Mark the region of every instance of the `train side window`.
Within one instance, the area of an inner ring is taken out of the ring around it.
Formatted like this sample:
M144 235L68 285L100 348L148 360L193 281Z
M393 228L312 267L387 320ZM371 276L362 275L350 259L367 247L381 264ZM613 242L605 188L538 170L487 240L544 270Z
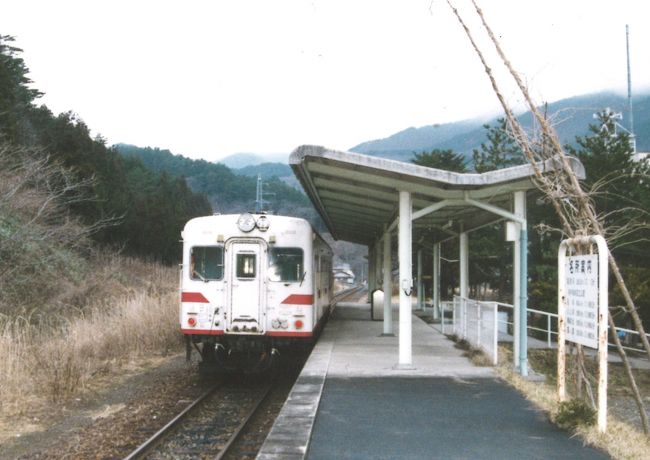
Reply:
M236 274L237 278L255 278L256 274L256 255L249 253L238 253L236 256Z
M302 248L282 248L274 247L270 249L268 276L270 281L289 282L296 282L301 281L304 273L303 252Z
M190 278L194 280L208 281L209 280L223 280L223 247L217 246L210 246L200 247L191 247L190 258Z

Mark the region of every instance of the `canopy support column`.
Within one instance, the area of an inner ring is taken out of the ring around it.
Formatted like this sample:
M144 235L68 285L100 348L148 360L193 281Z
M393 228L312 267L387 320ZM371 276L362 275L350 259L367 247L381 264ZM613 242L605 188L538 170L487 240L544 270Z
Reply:
M376 263L375 251L376 249L374 245L372 246L368 246L368 253L367 257L368 263L368 302L372 304L372 294L377 287L376 276L375 261Z
M520 375L524 376L528 376L527 343L527 233L526 210L526 191L516 191L514 194L514 214L522 220L515 224L518 231L514 246L513 263L513 295L514 317L514 367L519 370Z
M422 268L423 260L423 254L422 249L418 249L417 254L417 310L424 310L424 284L422 280L423 266Z
M440 310L440 251L441 247L440 243L434 243L433 248L433 269L432 284L433 282L432 291L433 319L438 319Z
M409 192L399 191L399 219L398 242L399 264L399 358L397 368L402 369L412 369L412 314L411 295L413 286L412 271L412 222L411 218L412 208L411 194Z
M392 317L392 305L391 301L392 293L392 281L391 246L391 240L392 236L389 231L385 231L383 238L383 279L384 301L384 311L383 336L394 336L393 332ZM385 230L387 227L385 224Z
M469 287L468 253L469 247L468 240L468 232L462 231L459 236L460 242L460 251L459 255L460 263L460 296L463 298L468 298L469 291Z

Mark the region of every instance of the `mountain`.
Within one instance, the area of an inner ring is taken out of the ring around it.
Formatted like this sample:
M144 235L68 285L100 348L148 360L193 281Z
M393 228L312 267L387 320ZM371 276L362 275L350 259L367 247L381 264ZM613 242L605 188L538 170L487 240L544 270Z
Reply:
M253 177L257 178L259 174L265 182L266 181L271 178L276 178L288 185L298 190L302 190L301 185L288 164L274 162L276 163L263 163L254 165L250 165L237 169L232 169L233 172L238 175Z
M485 141L485 123L493 126L497 125L497 117L486 122L477 119L416 128L412 127L383 139L365 142L350 149L350 151L409 162L414 152L430 151L434 149L451 149L471 159L473 149L479 148L481 143ZM553 121L559 137L563 143L574 144L576 136L588 135L588 126L594 123L593 114L608 107L617 112L623 112L625 119L620 123L627 128L627 98L611 92L604 92L565 99L549 104L545 110ZM650 95L646 94L633 98L637 151L650 151ZM526 112L517 117L526 129L533 126L531 112Z
M187 158L181 155L176 155L168 150L147 147L143 148L126 144L117 144L113 147L125 158L136 158L153 171L167 174L173 177L185 178L189 186L193 191L207 196L215 212L224 213L235 213L254 210L257 183L256 176L239 175L223 164ZM315 211L309 200L303 192L287 184L275 176L263 176L264 193L268 193L269 210L278 214L292 215L309 219L316 225L321 225L317 222Z
M482 122L475 120L465 120L460 122L430 125L418 128L412 127L392 135L384 139L368 141L351 148L350 151L360 153L402 160L406 156L411 156L413 152L419 152L432 149L437 147L431 147L443 143L447 143L470 132L477 130L482 127Z
M263 155L252 153L235 153L215 162L220 163L232 169L238 169L253 165L258 165L264 163L280 163L287 164L289 155L285 153Z
M273 162L274 163L266 162L268 163L252 164L239 168L231 168L235 174L247 176L257 177L258 174L265 178L275 177L282 178L289 176L293 176L293 173L288 164Z

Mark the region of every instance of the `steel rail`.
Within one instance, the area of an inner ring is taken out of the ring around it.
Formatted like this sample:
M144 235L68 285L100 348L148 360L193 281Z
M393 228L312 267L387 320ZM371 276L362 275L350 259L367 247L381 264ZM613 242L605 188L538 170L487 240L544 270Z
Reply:
M274 385L273 381L267 387L262 394L254 403L253 407L242 421L236 428L234 432L215 457L215 460L220 460L223 458L234 443L239 437L251 419L255 414L264 400L268 397Z
M174 427L193 409L211 395L223 384L217 383L201 395L178 414L170 421L147 440L127 456L123 460L133 460L141 457L158 444L159 441Z
M365 286L356 286L354 287L340 291L332 296L331 304L333 304L353 295L362 290L365 289Z

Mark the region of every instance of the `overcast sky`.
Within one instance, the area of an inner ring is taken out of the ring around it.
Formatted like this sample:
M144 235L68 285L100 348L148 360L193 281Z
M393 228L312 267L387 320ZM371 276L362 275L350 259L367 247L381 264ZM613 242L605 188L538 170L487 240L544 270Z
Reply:
M363 141L386 137L402 129L500 113L498 102L472 48L444 0L379 1L331 0L143 1L3 0L0 16L0 34L15 36L36 87L46 94L41 100L56 113L71 109L111 143L121 142L169 149L194 158L217 159L237 152L288 153L300 144L318 144L344 151ZM633 90L650 89L650 3L646 0L478 0L514 66L524 77L538 103L603 90L626 91L625 24L630 25ZM454 0L478 31L478 24L467 0ZM503 89L512 104L520 106L520 99L508 80Z

